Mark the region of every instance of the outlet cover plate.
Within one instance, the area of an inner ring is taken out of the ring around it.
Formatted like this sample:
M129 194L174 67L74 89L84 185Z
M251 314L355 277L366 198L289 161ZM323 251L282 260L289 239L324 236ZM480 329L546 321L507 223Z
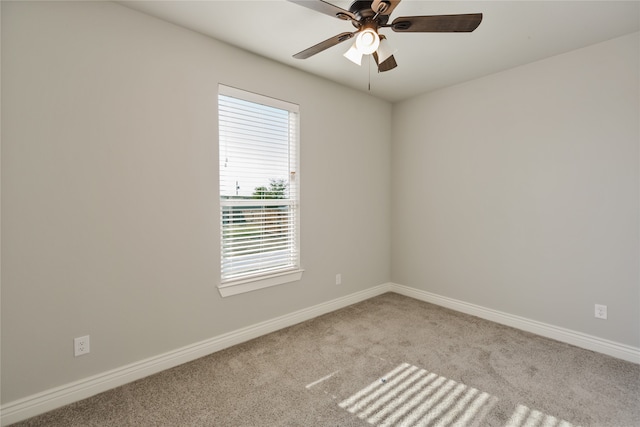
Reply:
M595 304L595 317L601 319L607 319L607 305Z
M88 335L86 336L74 338L74 355L75 357L87 354L90 352L90 336Z

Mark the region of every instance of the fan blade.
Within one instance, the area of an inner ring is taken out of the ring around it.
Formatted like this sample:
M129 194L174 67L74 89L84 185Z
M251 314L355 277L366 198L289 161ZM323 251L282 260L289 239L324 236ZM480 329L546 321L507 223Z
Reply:
M386 16L390 15L395 8L400 2L400 0L374 0L371 5L371 9L372 9L374 13L378 13L381 15L386 15ZM380 11L381 4L383 9Z
M357 21L357 19L353 13L349 11L322 0L288 0L288 1L324 14L335 17L345 20L350 20Z
M420 16L400 17L395 19L390 26L394 32L472 32L478 27L482 20L482 13L477 13L473 14L446 15L426 16Z
M342 42L352 38L356 32L351 33L347 32L344 32L317 44L292 56L297 59L305 59L310 57L325 50Z
M378 72L383 72L388 71L398 66L395 60L393 55L392 55L384 61L382 63L378 64ZM377 63L378 61L378 57L377 52L374 52L373 55L376 61Z

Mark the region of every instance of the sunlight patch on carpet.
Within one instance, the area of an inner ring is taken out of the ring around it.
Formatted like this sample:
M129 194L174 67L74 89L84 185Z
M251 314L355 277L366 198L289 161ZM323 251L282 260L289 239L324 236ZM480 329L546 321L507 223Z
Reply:
M315 381L306 385L306 389L309 389L322 382L329 379L339 372L340 371L335 371L330 374Z
M434 425L438 426L457 425L473 425L480 422L488 412L498 401L496 397L473 388L408 364L403 363L384 376L340 403L340 407L375 426L417 426Z
M483 420L500 399L493 395L406 363L405 362L356 393L339 403L340 407L375 426L401 426L405 427L434 426L481 426ZM515 409L505 427L575 427L571 423L520 404ZM331 377L334 373L316 382Z
M536 410L533 410L524 405L519 404L508 423L507 426L520 427L574 427L571 423L541 412Z

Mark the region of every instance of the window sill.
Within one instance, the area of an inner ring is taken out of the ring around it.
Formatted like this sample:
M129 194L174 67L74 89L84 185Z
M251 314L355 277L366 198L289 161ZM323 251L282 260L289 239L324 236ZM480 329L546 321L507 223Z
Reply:
M235 281L225 283L218 286L218 289L222 297L226 297L265 288L279 285L300 280L304 270L299 269L275 274L267 276L263 276Z

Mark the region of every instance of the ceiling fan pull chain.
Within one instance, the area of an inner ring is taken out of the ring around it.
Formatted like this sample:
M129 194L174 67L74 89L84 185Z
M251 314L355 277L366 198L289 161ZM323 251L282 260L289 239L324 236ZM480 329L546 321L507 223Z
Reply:
M368 55L368 90L371 91L371 55Z

